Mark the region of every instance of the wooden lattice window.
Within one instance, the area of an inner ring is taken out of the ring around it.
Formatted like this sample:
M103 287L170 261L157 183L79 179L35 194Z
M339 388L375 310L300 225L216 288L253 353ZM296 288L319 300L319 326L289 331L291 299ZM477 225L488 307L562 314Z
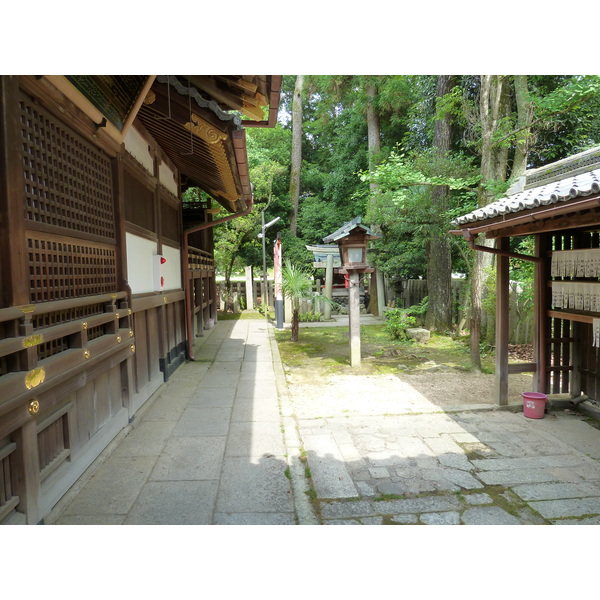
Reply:
M39 106L34 104L28 96L22 93L20 103L20 115L23 167L25 190L25 217L28 222L60 229L78 232L80 237L92 235L109 240L115 240L112 170L109 157L104 154Z
M140 180L125 170L124 178L125 217L127 221L133 224L155 233L157 229L155 220L154 197L154 191L145 186Z
M19 497L15 492L14 480L15 478L15 472L13 465L14 452L16 449L16 444L12 442L4 443L0 442L0 523L6 519L19 503Z
M116 276L116 249L112 246L88 243L65 239L43 239L28 235L28 249L30 277L30 298L32 303L66 299L89 295L96 295L113 292L117 289Z
M59 412L51 417L51 422L46 421L40 425L37 437L38 443L38 454L41 478L44 479L69 457L70 453L69 431L68 424L68 416L67 412L70 407L70 404Z
M161 201L161 231L163 236L173 241L178 242L180 241L180 230L179 226L180 218L176 197L171 195L166 190L161 189L160 197Z

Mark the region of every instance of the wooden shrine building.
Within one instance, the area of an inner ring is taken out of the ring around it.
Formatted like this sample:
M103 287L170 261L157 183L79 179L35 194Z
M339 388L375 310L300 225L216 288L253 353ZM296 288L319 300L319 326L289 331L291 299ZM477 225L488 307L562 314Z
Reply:
M454 233L463 235L473 250L496 253L497 290L496 325L496 404L507 405L509 373L530 371L534 373L533 390L551 395L567 394L576 399L583 394L594 400L600 399L600 146L538 169L530 170L513 185L506 197L456 219ZM535 290L534 363L520 365L508 363L509 258L532 261L535 265ZM531 257L510 251L510 238L517 236L535 236L535 251ZM476 236L481 233L496 243L494 248L478 245Z
M282 76L170 76L0 76L0 523L39 524L68 489L186 357L193 358L194 339L216 324L217 306L213 251L214 225L250 212L252 204L245 140L246 126L275 126ZM182 194L189 188L200 188L206 194L183 206ZM219 207L227 216L214 219Z

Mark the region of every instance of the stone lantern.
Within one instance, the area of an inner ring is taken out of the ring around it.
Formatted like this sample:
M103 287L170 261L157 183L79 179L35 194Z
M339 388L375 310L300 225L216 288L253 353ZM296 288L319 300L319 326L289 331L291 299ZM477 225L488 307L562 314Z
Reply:
M338 243L342 267L337 271L348 276L349 333L350 341L350 360L352 368L361 364L360 340L360 319L359 296L360 274L374 272L373 268L368 266L366 254L368 241L381 238L380 236L373 234L369 228L361 223L361 217L357 217L351 221L346 223L339 229L322 240L326 243Z

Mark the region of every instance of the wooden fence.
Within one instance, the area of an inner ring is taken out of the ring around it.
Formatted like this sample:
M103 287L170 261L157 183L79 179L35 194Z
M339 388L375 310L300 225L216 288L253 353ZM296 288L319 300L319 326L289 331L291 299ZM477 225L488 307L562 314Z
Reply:
M509 326L509 344L527 344L532 342L533 332L533 312L524 306L519 293L519 285L513 282L510 291ZM395 305L401 308L408 308L418 304L428 295L427 286L427 280L402 280L396 283L388 299L388 304L392 301L395 293ZM452 306L452 320L454 324L462 329L468 326L468 316L466 308L468 303L469 291L467 280L453 279L451 284ZM492 333L495 326L495 315L484 310L482 314L482 332L491 329Z
M533 312L525 310L515 286L511 286L510 299L509 344L525 344L531 343L533 334ZM408 308L418 304L428 295L427 286L427 281L422 279L416 280L399 280L393 284L386 283L386 305L402 308ZM468 302L469 292L468 285L465 280L453 279L451 285L452 307L452 320L454 324L462 329L468 328L468 314L466 308ZM246 281L233 281L231 285L230 297L226 307L223 281L217 283L219 303L219 310L231 310L235 313L246 307ZM495 315L484 310L482 316L482 331L490 330L493 334L495 323ZM260 279L254 279L254 302L260 300L262 283ZM268 283L268 305L272 308L274 304L273 282L271 279ZM321 308L310 302L306 302L301 308L301 313ZM314 287L315 293L322 293L321 282L317 281Z

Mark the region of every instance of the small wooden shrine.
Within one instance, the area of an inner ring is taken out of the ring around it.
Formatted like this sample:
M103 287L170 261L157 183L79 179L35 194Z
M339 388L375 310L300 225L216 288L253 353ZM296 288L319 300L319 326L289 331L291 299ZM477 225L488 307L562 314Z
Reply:
M534 373L534 390L551 395L567 394L574 399L584 394L595 401L600 399L600 245L600 146L541 168L527 171L512 187L506 197L458 218L454 223L457 228L453 233L464 236L473 250L495 253L497 258L496 401L499 405L507 404L509 374L530 371ZM535 265L535 305L534 362L527 364L508 364L508 320L509 258L533 261ZM509 242L511 237L532 235L535 240L535 253L527 256L510 251ZM479 233L495 241L495 248L489 248L476 242Z

